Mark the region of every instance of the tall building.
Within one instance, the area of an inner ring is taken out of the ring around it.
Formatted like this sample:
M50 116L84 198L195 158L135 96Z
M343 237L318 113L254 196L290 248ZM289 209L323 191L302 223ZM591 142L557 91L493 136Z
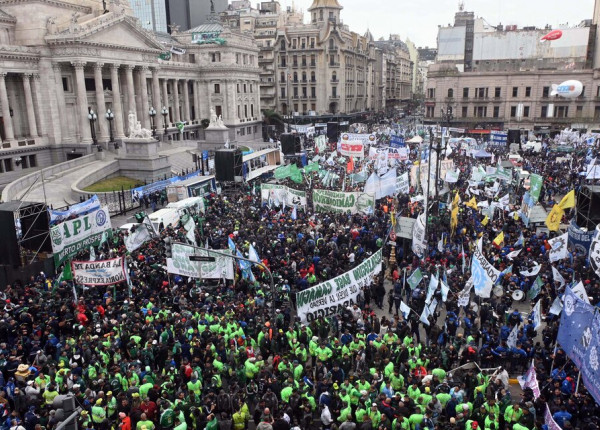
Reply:
M412 96L412 81L413 71L409 48L397 35L390 35L389 40L380 40L373 43L377 49L381 51L381 56L377 56L375 67L382 72L382 81L385 85L384 100L383 108L391 115L398 111L410 101Z
M425 114L431 123L442 120L442 110L450 109L453 113L454 125L482 134L488 133L490 129L522 128L542 132L554 132L566 127L586 129L596 128L600 120L600 105L595 104L600 92L594 73L594 54L598 52L596 41L596 31L592 20L584 20L577 26L560 28L563 36L556 40L542 41L542 37L553 29L548 26L544 28L527 27L518 29L515 25L491 25L481 18L475 18L474 12L465 12L462 7L455 15L454 25L439 28L436 60L427 69L425 104ZM579 97L569 99L551 95L552 87L570 79L580 80L585 88Z
M166 4L167 23L169 27L176 26L178 31L185 31L206 23L210 21L212 17L219 14L228 8L228 0L164 0Z
M165 33L168 31L166 5L166 0L129 0L131 5L132 10L135 17L138 18L143 28L152 31Z
M146 30L134 15L129 3L110 2L105 12L100 1L83 0L24 0L17 3L3 2L0 6L0 55L3 59L0 65L0 187L35 169L92 153L94 140L106 150L115 151L113 143L128 135L128 117L133 112L143 128L150 129L153 125L160 140L203 139L205 133L200 121L210 118L211 106L229 129L231 141L262 140L259 87L258 49L252 35L216 24L170 35ZM90 109L97 114L96 122L91 123L88 116ZM175 125L180 121L187 123L181 134ZM105 116L109 108L115 117L110 122ZM154 107L158 114L154 117L150 115L150 107ZM166 116L160 113L166 107Z

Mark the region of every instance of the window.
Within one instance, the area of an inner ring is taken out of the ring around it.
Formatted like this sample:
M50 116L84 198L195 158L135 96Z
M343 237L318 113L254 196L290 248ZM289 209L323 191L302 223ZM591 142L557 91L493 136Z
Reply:
M307 81L307 77L306 72L302 72L302 82L306 82Z
M305 99L307 96L307 87L302 87L302 95Z
M525 97L531 97L531 87L529 86L525 88Z
M222 106L218 105L216 106L215 107L215 113L217 116L217 117L222 115Z
M332 73L332 82L336 82L337 80L337 75L335 71L333 72Z
M311 72L311 82L316 82L315 72Z
M250 106L251 110L250 108L251 113L251 117L254 117L254 106L252 103Z
M216 94L220 94L220 84L214 84L214 93Z
M548 111L548 106L545 105L541 107L541 117L546 119Z
M316 98L316 87L311 87L311 98Z
M250 93L253 93L253 84L250 84Z
M515 118L516 116L517 110L517 106L511 106L510 111L510 116L511 118Z
M3 160L4 166L4 171L7 172L13 171L12 160L11 158L8 158Z
M494 106L493 111L493 117L495 118L499 118L499 108L498 106Z
M298 89L299 88L295 87L293 89L293 95L296 99L298 96Z
M594 120L599 120L600 118L600 106L595 106L594 111Z
M494 97L498 98L501 97L501 87L495 87Z
M30 155L28 156L29 160L29 166L32 167L37 167L37 160L36 155Z
M22 169L25 169L29 167L28 158L29 157L23 156L25 157L21 157L21 165Z
M281 72L280 75L280 82L284 82L286 81L285 77L285 73L283 72ZM238 85L238 94L239 92L239 83Z
M550 87L548 86L544 86L543 88L542 97L545 98L549 97Z
M449 98L453 98L453 89L451 88L449 89L448 89L447 93L447 97Z
M512 87L512 97L517 97L518 95L518 87Z
M237 105L237 117L240 118L241 118L241 106L239 105Z
M463 106L462 108L462 112L461 116L464 118L466 118L468 115L468 108L467 106Z
M286 89L285 87L281 87L281 98L286 98Z
M247 93L247 85L245 84L243 84L243 89L244 93Z
M240 83L236 84L236 89L237 93L240 93L240 84L238 84Z
M576 107L576 116L577 118L581 118L583 113L583 105L582 107L581 105Z
M585 86L582 86L582 91L580 95L580 97L584 97L585 93Z
M332 87L332 97L337 97L337 87Z
M482 87L480 88L476 88L475 91L475 98L487 98L488 96L488 88L486 87Z
M298 81L298 76L297 72L294 72L293 75L293 82L297 83Z
M596 93L596 97L600 97L600 86L598 86L597 89Z
M62 81L63 89L64 92L70 92L69 83L69 81L67 77L62 77Z
M244 105L244 117L247 118L248 116L248 106L246 105Z
M209 54L211 58L211 62L220 62L221 60L221 58L220 53L216 52L214 52Z
M332 39L330 39L329 42L329 49L334 49L335 47L335 41Z
M558 118L567 118L568 116L568 106L560 106L556 108L555 109L554 116Z
M469 96L469 88L463 88L463 98L468 98Z
M435 88L430 88L426 91L428 91L428 98L435 98Z
M524 106L523 115L525 117L529 117L530 107L528 106Z

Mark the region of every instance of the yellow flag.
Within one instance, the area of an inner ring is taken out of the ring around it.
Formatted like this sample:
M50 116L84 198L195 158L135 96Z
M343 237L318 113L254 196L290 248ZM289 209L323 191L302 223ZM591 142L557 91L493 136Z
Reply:
M481 222L482 225L485 226L487 225L489 221L489 216L488 218L487 214Z
M516 211L514 211L513 218L515 221L519 219L519 213Z
M498 248L500 248L501 245L504 241L504 235L503 230L493 241L493 245L497 247Z
M452 234L457 227L458 221L457 217L459 209L458 206L456 206L452 209L451 214L451 228Z
M565 195L559 204L560 208L562 209L566 209L574 207L576 205L575 198L575 194L574 190L571 190L570 192Z
M551 211L548 215L545 222L546 225L550 231L558 231L560 227L560 223L564 214L564 211L560 204L553 206Z
M473 197L466 203L465 204L466 206L471 208L475 210L479 209L478 208L477 206L477 202L475 198L476 197Z
M461 199L460 198L458 191L457 191L453 200L452 204L452 208L454 208L458 206L460 202Z

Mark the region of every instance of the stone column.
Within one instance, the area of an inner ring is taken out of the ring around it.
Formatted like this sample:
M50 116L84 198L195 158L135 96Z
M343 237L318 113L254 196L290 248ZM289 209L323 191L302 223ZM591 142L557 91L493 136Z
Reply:
M55 92L57 100L57 112L56 112L58 120L53 125L53 133L55 134L57 142L61 142L69 143L72 141L72 137L69 132L68 122L65 117L66 113L66 104L62 80L62 69L60 63L53 63L52 66L54 74L55 86Z
M156 110L158 116L164 104L161 104L161 100L160 87L158 73L158 68L152 68L152 105Z
M194 119L198 121L202 120L201 119L200 102L199 91L200 93L200 86L198 81L194 79L193 83L194 93L194 107L195 105L194 114L195 112Z
M142 117L141 122L142 127L146 129L150 129L149 107L148 98L147 73L149 67L146 66L142 66L139 72L140 83L141 91L141 102L142 106L141 113Z
M124 123L121 97L119 81L119 64L111 64L111 84L113 97L112 110L114 114L114 139L121 139L125 137L124 132L123 123Z
M133 76L133 72L134 66L132 65L125 65L125 75L127 90L127 113L126 111L127 117L131 111L132 112L137 115L137 111L135 99L135 92Z
M182 81L182 88L184 99L184 118L182 119L189 121L191 120L190 113L189 86L189 80L185 79L183 80Z
M42 107L40 102L41 98L40 78L40 74L33 74L32 85L32 92L34 96L34 110L37 122L38 134L39 136L43 136L47 135L45 124L42 117Z
M180 113L179 109L180 107L179 98L179 94L178 90L179 86L179 80L174 78L173 83L173 92L174 98L173 117L174 115L173 121L176 123L180 121Z
M98 118L96 124L98 134L97 138L98 142L109 141L109 133L107 121L105 117L106 107L103 84L102 73L103 63L94 63L94 74L96 97L96 113Z
M75 70L77 103L77 108L79 111L79 124L81 140L81 144L88 144L92 143L91 132L89 121L87 117L88 113L88 103L85 85L84 69L86 62L73 62L71 63Z
M32 75L28 73L24 73L22 76L27 116L29 131L29 137L37 137L38 135L37 127L34 108L32 95L30 79Z
M3 72L0 72L0 103L2 111L5 134L6 140L10 141L14 140L14 131L13 126L12 119L10 115L10 109L7 91L6 84L5 80L7 73Z
M162 83L162 105L160 108L162 111L162 107L166 107L168 111L169 106L168 89L168 80L163 78ZM167 115L167 120L166 118L167 123L171 121L170 120ZM163 123L163 127L164 129L164 125Z

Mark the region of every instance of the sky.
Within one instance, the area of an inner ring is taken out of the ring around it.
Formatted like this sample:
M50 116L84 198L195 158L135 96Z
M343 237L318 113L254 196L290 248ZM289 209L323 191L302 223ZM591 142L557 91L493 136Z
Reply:
M458 0L337 0L344 8L341 13L342 21L357 33L364 34L368 27L376 40L382 37L388 38L389 34L399 34L402 40L406 40L407 37L419 47L436 47L437 25L445 26L453 23L454 15L458 8ZM503 24L508 25L544 27L547 23L556 28L567 23L570 26L575 26L585 19L591 19L593 14L594 0L571 0L567 1L549 0L464 0L465 10L474 12L476 17L482 17L491 25ZM305 21L309 20L307 10L313 0L280 0L281 6L291 6L293 1L295 8L305 11Z

